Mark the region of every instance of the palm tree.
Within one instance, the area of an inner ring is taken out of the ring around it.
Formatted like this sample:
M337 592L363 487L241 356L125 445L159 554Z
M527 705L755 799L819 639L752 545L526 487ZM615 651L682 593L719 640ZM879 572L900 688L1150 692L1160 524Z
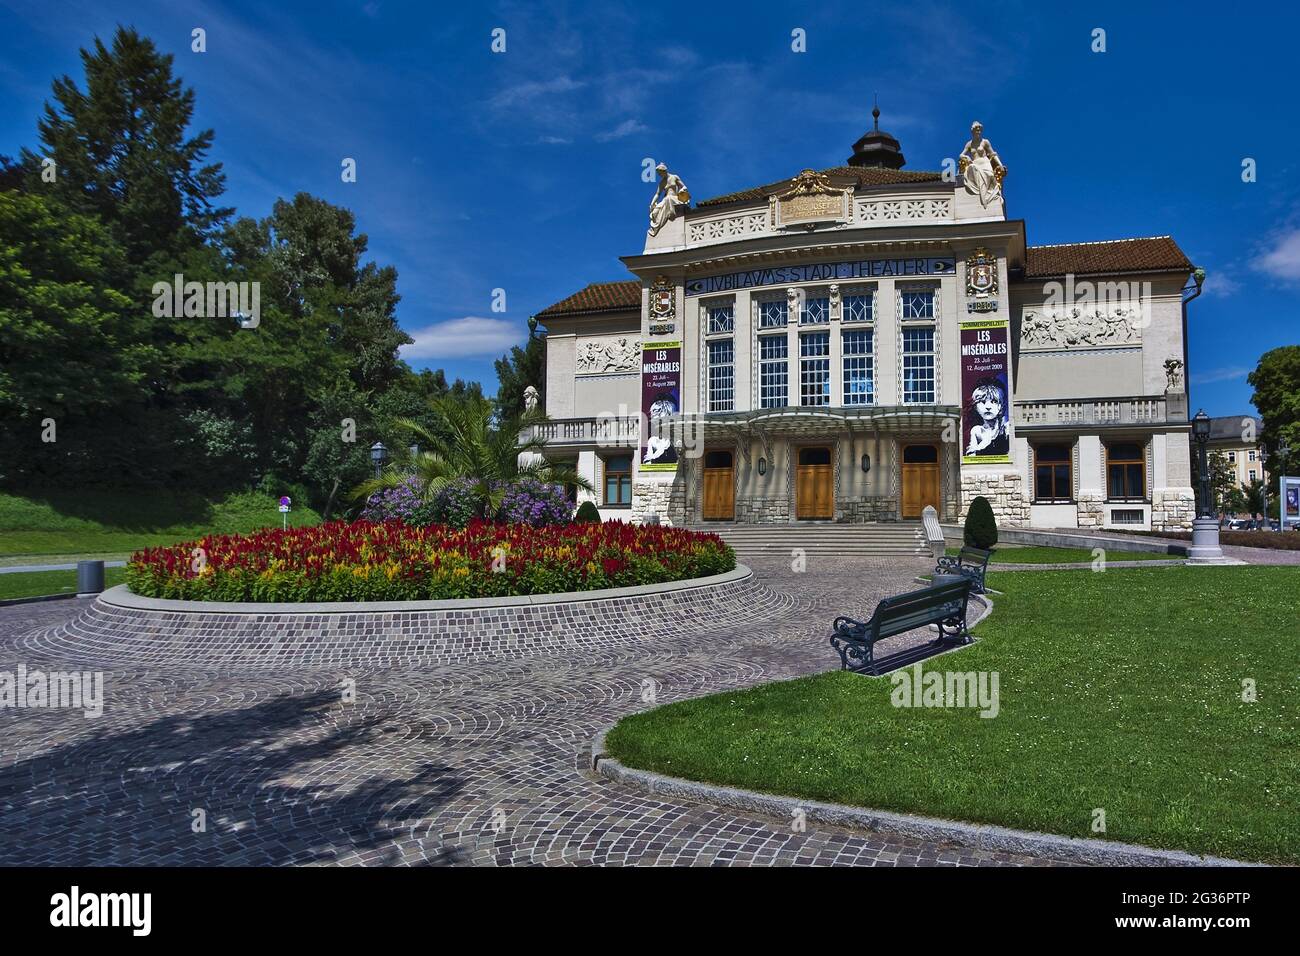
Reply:
M413 419L398 419L395 424L417 438L420 450L414 455L404 452L376 478L361 483L352 492L353 499L362 500L379 491L396 488L414 479L422 501L430 501L450 483L461 479L470 481L477 517L486 518L496 513L506 495L506 484L521 477L591 490L593 486L572 467L546 460L541 454L546 442L531 427L546 417L537 411L513 416L494 427L492 402L478 395L458 398L444 397L434 400L433 409L446 427L445 435L434 434Z

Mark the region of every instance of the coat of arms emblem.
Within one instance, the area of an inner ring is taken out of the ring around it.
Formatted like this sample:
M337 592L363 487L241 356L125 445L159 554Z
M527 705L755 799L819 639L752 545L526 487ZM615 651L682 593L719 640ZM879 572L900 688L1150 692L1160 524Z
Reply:
M981 247L973 252L967 260L967 294L983 298L998 293L998 278L997 261L986 249Z
M652 319L661 321L674 319L675 315L675 289L672 283L664 276L660 276L655 281L650 290L649 305L650 315Z

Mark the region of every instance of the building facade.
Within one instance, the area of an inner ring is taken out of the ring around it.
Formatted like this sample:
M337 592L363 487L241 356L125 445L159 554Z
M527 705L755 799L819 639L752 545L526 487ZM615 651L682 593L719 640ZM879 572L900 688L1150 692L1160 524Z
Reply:
M1211 418L1208 448L1211 453L1217 452L1222 454L1234 477L1236 486L1245 489L1257 480L1266 481L1265 466L1258 438L1263 426L1262 420L1254 416L1242 415L1238 416L1221 416Z
M976 495L988 497L1001 524L1037 527L1187 529L1194 515L1186 391L1186 302L1199 292L1199 275L1170 236L1050 246L1027 246L1025 221L1007 218L1002 186L1008 170L976 123L953 173L907 171L898 142L880 129L876 126L855 143L846 165L693 203L684 181L661 165L642 252L621 259L634 279L590 285L536 315L547 331L545 454L576 462L605 518L683 522L908 521L932 504L944 520L960 520Z

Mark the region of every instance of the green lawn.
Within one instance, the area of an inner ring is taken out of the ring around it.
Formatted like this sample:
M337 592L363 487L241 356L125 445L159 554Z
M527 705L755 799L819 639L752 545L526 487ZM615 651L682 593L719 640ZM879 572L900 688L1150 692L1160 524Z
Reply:
M0 574L0 600L5 600L56 594L76 593L76 573L73 569L65 571L52 571ZM105 568L105 587L110 587L123 583L125 579L125 568Z
M1075 563L1090 563L1094 560L1092 549L1082 548L1067 548L1044 546L1017 546L1006 545L996 547L989 564L1010 563L1034 564ZM1181 556L1168 554L1107 549L1106 562L1156 560L1180 560ZM959 548L948 548L946 554L956 556Z
M923 670L998 672L1000 711L988 720L974 709L906 708L891 705L892 680L835 672L672 704L625 719L607 737L609 752L628 765L677 776L839 803L1278 863L1300 864L1300 696L1297 692L1300 567L1153 567L1086 574L1068 570L991 574L991 584L1003 593L970 648L928 661ZM1090 832L1095 808L1106 811L1106 833ZM1242 702L1244 678L1255 682L1257 702ZM839 664L828 645L827 665Z
M170 495L154 491L134 493L88 491L35 497L0 494L0 562L10 565L22 563L56 563L57 556L69 561L68 556L122 557L139 548L162 545L211 533L245 532L282 523L275 497L253 492L234 494L215 502L193 495ZM317 524L321 518L311 509L295 504L288 523L295 525Z

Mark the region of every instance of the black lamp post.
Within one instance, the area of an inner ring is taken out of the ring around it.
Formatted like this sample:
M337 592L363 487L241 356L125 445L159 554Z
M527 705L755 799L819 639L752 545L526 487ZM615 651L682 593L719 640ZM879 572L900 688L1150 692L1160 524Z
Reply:
M1268 475L1266 465L1267 457L1267 450L1261 442L1258 448L1258 457L1263 484L1262 489L1263 518L1264 524L1262 530L1271 530L1268 503Z
M1193 539L1187 553L1190 561L1223 563L1225 559L1219 544L1219 522L1212 496L1208 457L1208 442L1210 437L1211 423L1209 416L1202 409L1191 419L1192 435L1198 450L1200 494L1196 518L1193 523Z
M1197 518L1216 517L1216 510L1211 499L1211 480L1208 461L1208 443L1210 431L1210 418L1202 409L1192 418L1192 437L1196 444L1198 453L1200 494Z
M370 452L375 471L375 478L378 479L381 475L384 464L388 457L388 453L386 448L382 442L377 442L371 446Z

